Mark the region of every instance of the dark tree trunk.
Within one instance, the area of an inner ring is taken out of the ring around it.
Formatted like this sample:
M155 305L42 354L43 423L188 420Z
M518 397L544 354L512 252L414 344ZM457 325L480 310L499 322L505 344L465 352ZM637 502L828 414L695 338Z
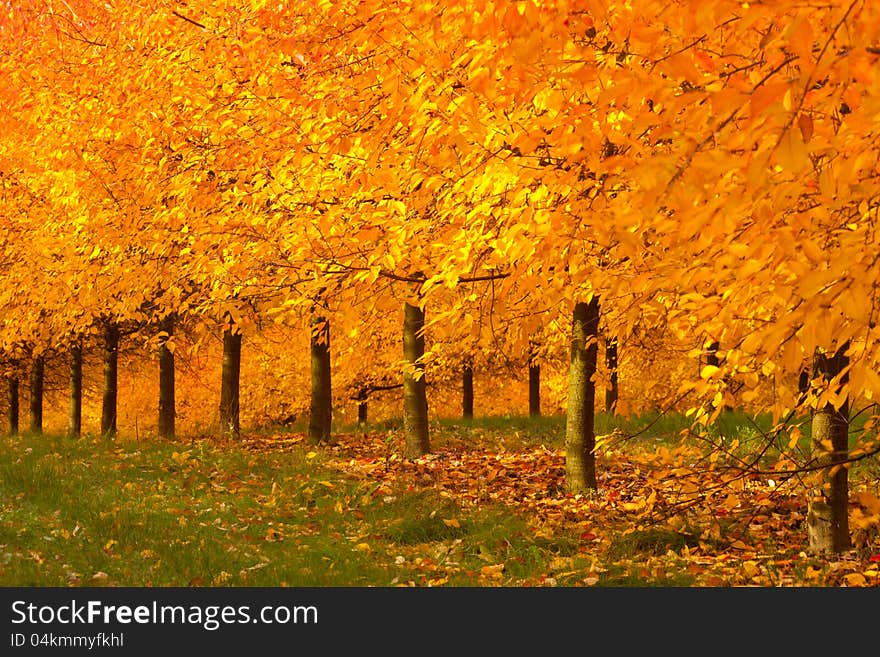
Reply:
M614 413L616 409L617 403L619 396L618 373L618 342L616 336L607 340L605 358L609 377L609 384L605 392L605 409L607 413Z
M798 406L802 405L807 399L810 387L810 374L808 368L803 368L800 373L798 380Z
M541 368L534 354L530 354L529 359L528 371L529 377L529 414L532 418L541 416L540 389Z
M330 323L325 317L313 316L310 321L310 342L311 386L309 432L309 439L312 444L318 444L329 440L331 435L332 421L332 392L330 342Z
M464 364L462 374L462 418L469 419L473 418L474 400L473 375L473 368L470 362Z
M366 388L359 388L357 396L357 409L358 425L365 425L368 420L368 402L367 404L368 394Z
M840 553L851 547L848 519L848 468L844 466L849 453L848 439L849 431L849 402L844 398L838 407L829 402L824 407L816 409L812 421L812 443L818 464L824 466L822 482L811 491L808 506L807 526L810 550L818 553L825 552ZM814 375L828 382L843 372L850 362L846 353L849 346L847 342L832 357L817 351L814 357ZM847 378L845 374L841 379L841 384L845 384ZM827 448L829 444L832 448L830 454Z
M44 356L38 356L33 359L30 374L30 432L37 435L42 434L43 428L43 398L44 376Z
M406 446L405 454L408 459L418 458L430 452L430 446L428 424L428 412L424 366L420 359L424 354L425 343L423 333L425 316L423 310L406 302L404 310L403 344L404 364L403 388L404 394L404 421Z
M159 395L158 418L158 435L163 438L171 439L175 437L176 410L175 359L173 349L168 347L168 342L174 334L175 322L175 316L167 316L160 326L160 331L166 335L160 336L159 357Z
M236 438L240 437L240 371L242 338L241 333L234 333L231 326L223 331L223 354L221 380L220 411L220 430L226 436Z
M82 423L82 373L83 361L82 348L80 344L76 343L70 347L69 354L70 358L69 389L68 437L77 438L81 437Z
M588 303L576 303L573 314L565 444L566 448L565 470L568 490L572 493L584 493L597 487L597 482L594 451L595 447L595 384L592 378L596 371L598 349L599 299L595 297Z
M717 353L719 349L719 341L714 341L707 347L706 354L706 365L716 366L716 367L720 365L720 361Z
M19 380L15 377L7 377L7 399L8 403L7 412L8 427L10 435L15 435L19 433Z
M117 432L118 371L118 355L120 336L119 328L116 324L110 323L105 327L103 353L103 373L104 383L102 401L101 432L102 437L114 437Z

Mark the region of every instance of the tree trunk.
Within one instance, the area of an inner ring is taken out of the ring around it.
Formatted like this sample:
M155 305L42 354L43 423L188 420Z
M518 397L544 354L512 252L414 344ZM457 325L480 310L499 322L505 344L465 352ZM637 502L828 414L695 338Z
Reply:
M240 437L240 371L242 338L241 333L234 333L231 326L223 331L223 354L221 380L220 419L220 428L222 433L229 437L236 438Z
M159 355L159 395L158 418L158 436L172 440L175 436L176 409L175 360L173 349L168 347L168 342L173 335L175 326L175 317L171 315L164 319L160 326L160 331L166 334L165 338L160 338Z
M616 337L608 339L606 346L606 351L605 355L606 365L609 375L609 385L606 389L605 394L605 412L614 414L619 396L618 375L618 341Z
M529 387L528 391L529 397L529 413L530 417L537 417L541 416L540 399L540 381L541 371L540 364L538 363L534 354L530 352L528 370L529 378Z
M318 444L329 440L331 435L332 419L332 391L330 345L330 323L325 317L313 316L310 321L311 396L310 401L309 439L312 444Z
M831 402L815 410L812 422L812 443L818 464L823 466L822 477L823 481L811 491L808 506L807 526L810 550L817 553L827 552L838 553L851 548L848 518L848 469L844 464L848 456L849 412L849 400L843 399L837 408ZM850 343L846 343L831 357L817 351L814 357L814 375L830 381L848 366L849 362L846 352ZM846 375L841 378L841 384L846 384ZM827 452L830 444L831 452Z
M368 420L368 404L367 402L368 396L366 388L359 388L357 395L357 409L358 425L365 425Z
M30 433L37 435L42 434L43 428L43 397L44 375L44 356L38 356L33 359L30 375Z
M82 372L83 362L82 347L78 342L70 346L69 399L68 426L67 437L78 438L81 436L82 424Z
M114 437L117 432L118 368L118 354L120 335L118 325L111 323L105 327L103 354L103 366L104 384L102 402L101 433L102 437Z
M807 399L810 388L810 373L808 368L803 368L799 374L798 383L798 404L799 408Z
M17 435L19 431L19 380L15 377L7 377L7 399L8 403L7 412L8 426L10 435Z
M464 364L462 374L462 417L465 419L473 419L474 398L473 377L473 365L469 362Z
M425 314L423 310L406 302L404 312L403 349L405 366L403 380L404 404L404 422L406 441L405 456L410 459L418 458L430 452L430 446L428 424L428 414L424 365L420 360L424 353L425 342L423 334Z
M720 365L720 361L717 353L720 345L718 341L714 341L707 347L706 354L706 365L716 366L716 367Z
M566 448L566 459L565 463L567 487L571 493L583 493L597 488L595 461L595 431L594 427L595 407L595 384L592 378L596 371L598 347L599 301L596 296L588 303L576 303L573 314L565 444Z

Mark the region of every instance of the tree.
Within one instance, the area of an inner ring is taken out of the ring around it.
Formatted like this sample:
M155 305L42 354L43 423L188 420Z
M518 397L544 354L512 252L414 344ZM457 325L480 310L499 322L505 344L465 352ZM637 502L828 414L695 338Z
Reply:
M595 430L594 426L595 408L595 384L593 379L597 365L599 318L599 299L594 295L589 301L576 303L572 315L571 356L568 403L565 438L566 480L569 491L573 493L583 493L597 488L597 480L595 458Z
M309 439L314 444L318 444L328 441L331 435L332 419L332 391L330 349L330 322L324 317L314 315L310 322L310 358L311 384L309 426Z
M849 361L847 353L851 345L846 342L831 355L817 349L814 358L813 370L821 385L830 388L832 394L825 403L816 408L812 420L812 444L818 471L817 482L811 491L807 519L808 536L810 548L816 552L843 552L851 547L848 516L849 508L848 483L849 432L849 403L845 386Z
M80 437L82 429L82 401L83 379L83 353L81 343L76 342L69 347L70 368L69 375L69 407L67 436L73 438Z
M175 384L175 366L173 337L176 319L174 315L169 315L160 323L159 346L159 393L158 416L158 436L171 439L175 437L176 397Z
M430 445L428 421L428 409L426 391L425 369L422 361L425 351L424 329L425 325L425 311L417 305L407 302L404 305L403 342L404 372L403 377L404 409L404 419L406 443L405 450L406 457L412 459L418 458L430 452Z
M42 354L34 354L32 358L30 373L30 385L29 389L30 409L30 433L37 435L42 434L43 430L43 409L45 356Z
M227 322L223 327L223 347L220 404L220 430L222 435L237 439L240 435L241 430L240 419L240 382L242 335L239 328L232 323L229 317Z

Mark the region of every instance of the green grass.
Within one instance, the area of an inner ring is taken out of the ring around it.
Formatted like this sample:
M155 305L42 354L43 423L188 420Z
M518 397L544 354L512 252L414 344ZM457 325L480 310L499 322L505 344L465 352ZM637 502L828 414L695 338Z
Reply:
M378 493L373 482L346 480L305 449L281 453L255 452L203 443L140 442L9 436L0 438L0 585L7 586L218 586L385 586L400 583L428 584L441 570L450 585L468 586L479 582L477 575L486 564L505 563L504 582L514 582L547 568L548 561L568 548L568 537L558 543L534 537L525 519L504 508L463 509L431 490Z

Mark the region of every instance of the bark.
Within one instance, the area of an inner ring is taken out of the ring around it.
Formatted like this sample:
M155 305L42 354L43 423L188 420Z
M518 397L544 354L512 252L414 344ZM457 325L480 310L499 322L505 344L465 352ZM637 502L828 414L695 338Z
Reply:
M19 380L15 377L7 377L7 402L8 400L7 412L8 428L11 435L19 434Z
M43 397L44 375L44 356L38 356L33 359L30 375L30 432L37 435L42 434L43 428Z
M619 396L618 373L618 342L616 336L607 341L605 357L607 370L609 374L609 385L606 389L605 394L605 409L607 413L614 413L616 409L617 403Z
M534 354L530 354L528 370L529 376L529 414L532 418L541 416L540 397L540 385L541 369Z
M420 359L424 354L425 343L423 333L425 316L423 310L406 302L404 310L403 344L404 364L403 390L404 394L404 422L406 445L405 454L408 459L418 458L430 452L426 387L423 364Z
M161 342L159 349L159 395L158 418L158 435L163 438L171 439L175 438L176 408L175 360L173 349L168 348L167 341L173 336L175 325L175 316L169 316L160 324L160 330L167 334L167 338Z
M310 402L309 439L312 444L318 444L329 440L331 435L332 419L332 391L330 345L330 324L326 318L314 315L310 321L311 396Z
M220 411L220 428L222 433L229 437L236 438L240 437L240 373L242 337L240 333L233 333L232 328L226 328L223 335L223 354L221 380Z
M118 354L120 335L118 325L109 322L105 328L103 354L103 373L104 383L102 400L101 435L105 437L114 437L117 432L118 369Z
M849 400L843 400L837 408L830 402L815 411L812 422L812 441L818 464L823 466L823 475L821 484L811 491L808 507L807 524L810 551L818 553L828 552L837 553L845 551L851 547L848 518L848 469L844 464L848 456L849 414ZM817 352L814 357L814 375L829 380L842 373L849 363L846 353L848 342L832 356ZM846 383L846 375L841 380L842 384ZM832 451L828 454L828 444Z
M592 378L596 370L598 349L599 299L595 297L588 303L578 302L573 312L568 399L565 442L566 450L565 466L567 487L571 493L583 493L597 488L597 483L594 451L595 447L595 384Z
M73 344L69 351L70 361L69 384L69 398L68 429L67 431L68 437L77 438L81 437L82 423L82 373L83 361L82 348L80 344Z
M473 366L469 363L465 363L463 367L462 376L462 418L469 419L473 418L474 400L473 375Z

